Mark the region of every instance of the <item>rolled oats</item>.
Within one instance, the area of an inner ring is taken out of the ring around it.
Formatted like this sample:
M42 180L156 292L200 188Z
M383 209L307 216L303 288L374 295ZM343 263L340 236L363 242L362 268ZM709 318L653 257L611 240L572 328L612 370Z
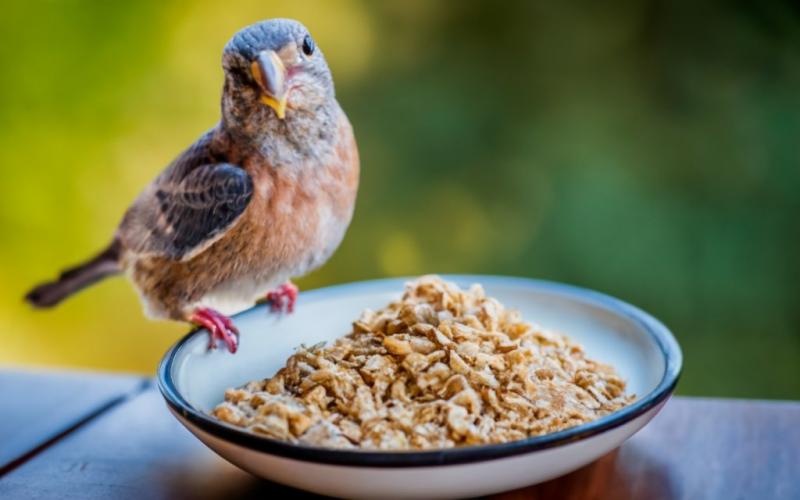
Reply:
M354 324L352 332L328 346L301 347L272 378L255 382L225 392L225 399L211 414L224 421L272 438L307 445L342 448L384 450L427 449L505 442L562 430L601 417L630 403L635 396L625 394L625 383L611 367L586 358L583 349L568 338L523 322L516 311L508 310L476 284L465 291L435 276L426 276L408 284L402 298L377 311L366 310Z

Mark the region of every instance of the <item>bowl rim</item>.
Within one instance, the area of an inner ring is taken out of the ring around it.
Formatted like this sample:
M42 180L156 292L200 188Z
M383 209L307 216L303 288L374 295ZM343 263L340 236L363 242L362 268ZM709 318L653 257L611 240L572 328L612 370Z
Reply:
M682 366L682 353L676 340L667 327L647 313L623 301L602 293L572 285L522 277L453 274L440 275L443 279L461 284L467 282L488 285L509 285L565 295L586 303L606 309L635 322L654 340L665 360L664 374L655 388L629 406L593 421L560 431L506 443L460 447L423 451L366 451L316 447L293 444L258 435L220 421L193 407L178 391L172 378L172 366L181 347L196 335L206 333L203 329L190 331L174 344L165 354L158 367L157 378L159 390L170 408L179 416L201 430L217 438L260 452L291 459L325 464L366 467L389 467L400 468L463 464L493 460L547 449L579 441L619 427L654 408L670 396L680 377ZM415 277L401 277L347 283L302 292L299 300L322 300L326 297L356 290L362 291L403 284ZM233 316L236 317L263 306L255 306Z

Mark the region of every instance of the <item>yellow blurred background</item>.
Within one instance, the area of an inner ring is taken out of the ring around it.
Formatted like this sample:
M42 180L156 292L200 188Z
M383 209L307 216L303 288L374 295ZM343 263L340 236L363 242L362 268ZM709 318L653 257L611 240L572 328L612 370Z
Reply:
M568 282L604 291L643 307L670 325L681 342L687 358L681 393L760 397L800 397L800 265L800 170L797 143L800 131L800 28L797 10L788 3L772 2L748 7L723 3L628 1L579 7L558 2L316 1L162 1L110 2L67 0L5 3L0 18L0 277L0 364L80 367L152 373L163 352L187 329L186 325L145 321L136 295L123 278L109 279L48 312L32 311L20 299L30 286L91 255L106 244L129 202L172 158L218 120L222 46L237 29L266 17L295 17L307 25L330 62L339 99L354 125L362 156L362 184L354 222L341 248L323 269L298 281L301 289L384 276L450 272L522 275Z

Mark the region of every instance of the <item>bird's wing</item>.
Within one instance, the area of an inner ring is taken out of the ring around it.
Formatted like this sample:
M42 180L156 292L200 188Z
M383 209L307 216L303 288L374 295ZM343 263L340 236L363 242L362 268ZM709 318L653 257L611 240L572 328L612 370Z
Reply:
M165 257L176 260L188 260L218 240L235 224L251 200L253 192L253 182L248 173L240 167L227 163L203 163L210 160L205 147L197 145L188 151L150 185L137 199L125 215L118 232L118 236L127 250L134 253Z

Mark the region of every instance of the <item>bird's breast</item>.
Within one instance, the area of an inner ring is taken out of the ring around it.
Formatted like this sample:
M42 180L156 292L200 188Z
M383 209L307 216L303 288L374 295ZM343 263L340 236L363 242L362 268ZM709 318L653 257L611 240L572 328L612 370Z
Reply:
M342 240L353 214L359 178L359 159L351 127L343 113L334 147L323 157L308 157L294 164L273 165L263 155L245 162L245 169L250 172L254 182L254 196L233 236L235 240L245 242L238 246L241 256L241 281L248 283L255 282L254 288L262 288L261 282L273 286L289 278L302 275L320 266L331 256Z

